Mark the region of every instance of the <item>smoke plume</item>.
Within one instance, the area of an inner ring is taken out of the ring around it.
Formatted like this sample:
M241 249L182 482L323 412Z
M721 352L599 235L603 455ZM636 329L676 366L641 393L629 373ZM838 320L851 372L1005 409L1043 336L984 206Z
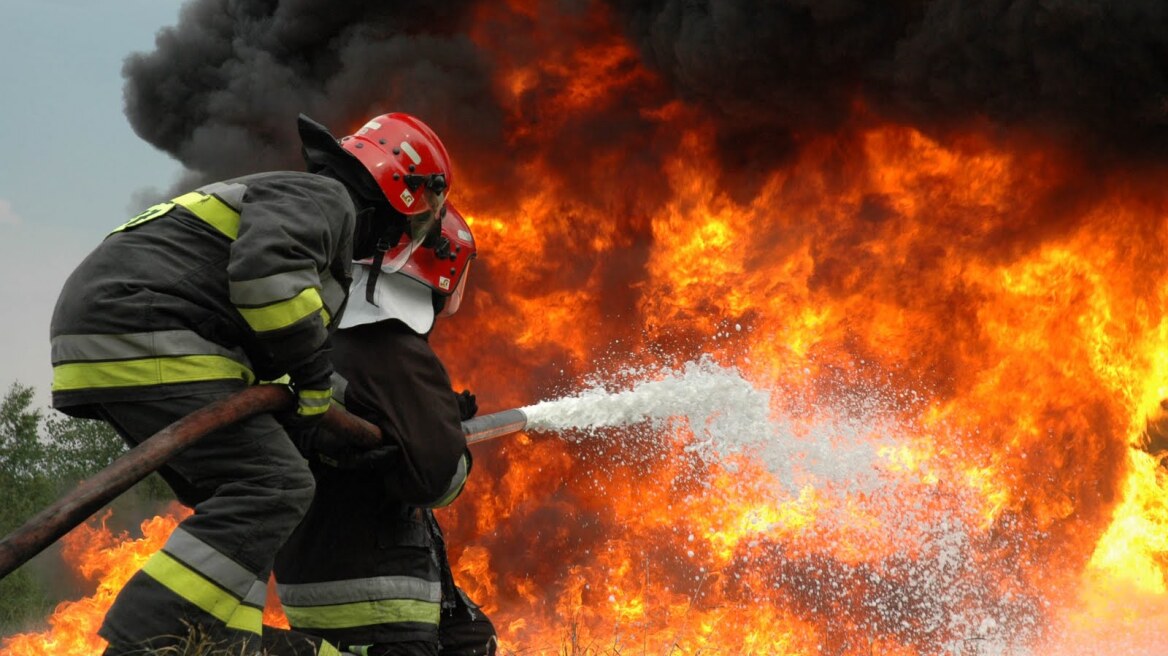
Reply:
M814 136L873 121L900 120L938 137L976 122L996 126L1003 138L1050 138L1087 157L1154 159L1168 147L1168 7L1147 0L1121 3L1022 0L970 3L953 0L872 3L853 0L706 1L558 0L532 4L457 1L386 3L364 0L191 0L176 25L158 33L155 51L133 55L124 65L126 112L137 134L183 163L192 174L185 184L268 168L299 168L294 118L301 111L343 133L379 112L406 111L422 116L446 141L461 174L493 188L545 182L524 179L518 169L539 143L540 156L576 171L560 180L576 198L637 198L632 206L615 200L612 210L636 217L654 207L652 180L675 137L643 113L679 99L713 125L722 188L744 202L771 171ZM618 103L600 104L581 116L563 110L555 97L579 81L542 69L526 88L516 91L497 76L497 66L536 62L614 37L632 42L639 65L656 75L627 83ZM506 203L493 196L482 203Z
M424 117L444 135L454 149L474 151L484 142L497 142L501 133L501 115L490 94L488 60L461 31L469 2L457 1L430 4L347 1L197 0L184 6L178 24L157 34L155 51L131 56L124 65L126 113L139 136L178 159L200 179L212 179L272 168L301 168L295 116L303 112L343 134L356 128L368 117L388 111L407 111Z
M882 117L908 121L928 131L986 119L1003 128L1025 128L1072 140L1076 150L1161 156L1168 145L1168 6L1149 1L1123 3L1019 0L969 3L958 0L880 3L845 0L803 0L712 2L659 0L649 3L614 0L647 61L667 75L679 94L702 103L724 120L724 135L733 141L741 132L769 134L772 141L789 141L808 131L837 129L861 102Z

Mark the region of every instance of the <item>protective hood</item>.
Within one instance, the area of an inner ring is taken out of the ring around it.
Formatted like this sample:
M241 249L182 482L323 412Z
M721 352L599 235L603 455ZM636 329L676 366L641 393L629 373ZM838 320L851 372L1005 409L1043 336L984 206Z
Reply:
M373 176L358 159L344 149L326 127L301 113L298 118L298 130L302 145L302 153L308 172L315 173L329 171L355 193L370 201L381 204L387 203L386 199Z
M365 292L368 279L373 270L367 266L358 264L354 268L350 299L338 325L342 329L394 319L401 321L416 333L424 335L432 329L435 318L435 313L431 290L425 285L401 273L389 274L381 273L375 289L373 303L367 301Z

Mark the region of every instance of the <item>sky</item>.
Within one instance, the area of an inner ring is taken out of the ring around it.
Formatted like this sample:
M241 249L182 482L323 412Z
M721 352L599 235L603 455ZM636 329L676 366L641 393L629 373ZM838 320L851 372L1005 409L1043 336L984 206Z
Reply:
M48 408L51 379L49 324L56 298L66 277L109 230L139 211L143 199L173 184L183 167L135 135L123 113L122 61L131 53L153 50L156 32L177 22L181 0L3 0L0 4L0 309L0 384L5 392L16 382L36 389L35 407Z

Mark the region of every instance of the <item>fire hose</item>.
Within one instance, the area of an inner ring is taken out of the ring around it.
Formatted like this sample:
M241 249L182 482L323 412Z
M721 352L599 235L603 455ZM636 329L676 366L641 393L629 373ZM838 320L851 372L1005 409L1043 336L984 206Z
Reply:
M280 385L259 385L248 389L209 405L177 421L131 449L5 537L0 542L0 580L5 577L92 515L98 510L160 467L172 457L215 430L258 414L268 413L295 406L295 398L287 387ZM333 405L322 420L327 432L346 445L358 448L373 448L381 443L381 431L372 424ZM528 422L523 410L514 409L473 418L462 424L469 445L522 431Z

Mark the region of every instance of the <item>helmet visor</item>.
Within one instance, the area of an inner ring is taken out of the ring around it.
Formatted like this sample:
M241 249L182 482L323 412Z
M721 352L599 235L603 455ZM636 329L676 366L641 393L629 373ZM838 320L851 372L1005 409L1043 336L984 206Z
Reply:
M448 317L454 315L460 307L464 295L467 282L469 275L470 262L467 262L466 269L463 274L453 293L448 298L442 310L438 316L443 317Z
M382 263L381 270L387 273L397 273L404 267L418 248L431 246L434 237L440 234L441 224L441 218L445 212L445 193L437 193L432 191L427 187L424 193L428 204L428 209L421 213L407 216L408 225L405 236L410 240L404 246L388 253Z

